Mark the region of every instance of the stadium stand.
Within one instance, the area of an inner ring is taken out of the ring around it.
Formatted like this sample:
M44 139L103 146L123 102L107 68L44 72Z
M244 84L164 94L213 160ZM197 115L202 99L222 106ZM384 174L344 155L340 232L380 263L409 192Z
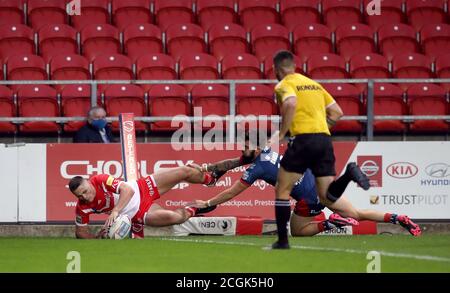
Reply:
M113 22L119 30L122 30L128 26L132 24L141 24L152 23L152 17L150 9L150 2L147 0L112 0L112 10Z
M109 5L110 1L108 0L80 0L81 14L79 15L74 15L70 16L71 23L75 29L79 31L83 29L86 25L95 24L106 24L110 23Z
M14 102L13 93L8 87L4 86L0 86L0 117L15 117L16 115L16 107ZM15 133L16 131L16 127L13 123L9 122L0 122L0 133Z
M86 26L82 29L81 34L82 53L86 57L91 61L99 54L112 54L121 53L121 45L119 35L119 30L113 26L108 24L91 24Z
M197 16L199 24L206 30L210 28L214 25L229 24L236 23L238 19L237 14L234 8L235 4L234 0L218 0L214 1L206 0L197 0Z
M274 53L281 49L292 50L296 56L297 71L315 79L357 78L450 78L450 64L450 12L448 0L391 0L382 2L383 16L369 15L364 11L369 0L174 0L81 0L81 15L67 15L64 1L54 0L0 0L0 66L0 79L13 81L22 80L99 80L136 79L140 80L233 79L275 79L271 60ZM396 83L375 86L376 98L374 106L377 113L389 113L389 102L393 105L391 111L397 115L408 114L410 88L418 89L429 84L419 83ZM352 98L341 100L348 104L349 113L357 113L367 105L357 102L353 90L357 89L362 98L367 97L367 85L354 83L331 87L337 95L344 94ZM381 133L419 133L421 128L412 123L397 120L393 121L375 121L375 131ZM423 121L437 132L443 132L449 122ZM450 83L437 84L445 93L442 103L448 108ZM150 130L175 130L163 122L151 123ZM355 121L344 121L355 123L353 131L338 128L338 132L361 133L362 123ZM201 89L208 94L217 89L217 97L225 95L223 88L215 83L211 90ZM80 124L70 122L64 125L64 131L74 131ZM155 86L140 84L140 88L147 94ZM66 86L59 84L50 86L62 94ZM15 132L15 124L6 124L8 132ZM182 85L185 91L195 91L193 85ZM21 86L7 85L15 94ZM98 87L100 93L108 89L106 84ZM9 107L5 106L5 117L12 114ZM177 92L176 87L171 85L168 93ZM178 92L175 96L186 97L187 93ZM406 101L399 104L404 91ZM225 103L216 110L225 109ZM27 128L22 124L18 131ZM159 93L165 93L159 85ZM61 114L67 115L62 107ZM201 96L199 88L195 93ZM13 107L18 107L13 99ZM165 103L155 102L157 106Z
M36 51L35 47L33 30L25 25L12 25L8 24L0 27L0 60L6 61L11 55L18 54L34 54Z
M395 85L389 84L376 84L374 88L374 115L408 115L407 106L403 97L403 90L399 87ZM403 133L406 129L406 125L400 120L379 120L381 121L374 120L374 132L393 133Z
M363 115L363 106L361 102L361 95L359 91L355 86L348 84L323 84L324 88L335 98L346 115ZM351 121L339 121L333 129L333 133L360 133L362 130L362 126L360 122L355 120Z
M154 0L154 6L155 16L156 22L160 28L164 31L172 24L179 24L194 23L195 17L192 7L193 4L191 0Z
M20 2L22 1L12 0L1 0L0 3L0 26L8 24L8 25L12 25L23 24L24 22L24 10L23 3Z
M47 63L54 56L62 54L78 54L79 50L77 40L77 31L73 28L68 25L60 24L51 24L49 25L45 25L41 27L38 33L39 45L39 53L44 59Z
M309 57L313 54L318 53L332 53L334 49L333 50L332 36L332 32L327 26L320 24L310 24L308 25L301 25L296 27L293 32L293 48L296 55L300 57L303 62L306 62Z
M177 85L155 85L148 91L149 103L148 102L149 110L149 116L153 117L164 116L175 116L180 115L191 116L191 106L188 99L188 92L183 86ZM150 123L151 130L156 131L170 131L178 129L181 126L172 126L170 121L163 121L157 122Z
M137 117L147 116L147 111L146 106L144 98L144 92L139 86L135 85L121 85L115 84L109 86L104 92L104 97L105 109L109 115L113 116L117 116L121 113L133 113ZM148 128L145 123L139 121L135 121L135 127L136 131L144 131ZM112 124L112 131L119 131L119 122L115 121Z
M43 26L47 24L65 24L68 20L68 16L66 12L66 5L65 1L55 0L31 0L27 2L28 22L32 28L39 30Z
M249 45L247 41L246 30L241 26L236 24L229 23L225 24L218 24L211 26L208 32L209 44L210 52L221 61L226 54L238 54L249 53Z
M64 117L86 117L88 112L91 107L91 87L88 85L75 85L74 84L65 86L60 93L61 97L61 112ZM84 121L70 121L64 125L64 131L69 132L75 132L79 130L85 123Z
M169 54L177 60L184 54L188 51L188 52L193 53L206 53L206 43L204 37L204 33L203 29L199 26L194 24L172 24L166 31L166 45L167 53Z
M226 116L229 114L229 92L228 87L223 85L205 84L198 84L193 87L191 92L192 98L192 107L201 107L202 115L205 116L211 115ZM204 121L202 124L202 130L208 130L212 128L216 124ZM222 129L226 129L226 122L223 122ZM198 129L199 128L197 124L194 124L194 128Z
M320 0L280 0L280 10L281 22L287 29L291 31L299 25L303 25L321 22L321 15L319 9Z
M60 116L56 90L49 86L45 85L21 85L17 93L19 117L56 117ZM55 122L45 121L33 121L31 122L25 122L19 126L21 132L31 133L42 132L56 132L60 131L59 125Z
M128 55L132 60L136 60L140 57L147 54L158 53L163 53L162 34L161 30L157 27L151 24L130 24L123 32L124 54Z

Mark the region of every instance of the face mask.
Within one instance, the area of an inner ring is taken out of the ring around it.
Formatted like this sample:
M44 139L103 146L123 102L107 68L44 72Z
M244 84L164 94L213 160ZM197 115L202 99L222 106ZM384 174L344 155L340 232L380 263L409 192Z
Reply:
M100 130L104 129L107 123L106 119L96 119L91 122L91 125L98 130Z

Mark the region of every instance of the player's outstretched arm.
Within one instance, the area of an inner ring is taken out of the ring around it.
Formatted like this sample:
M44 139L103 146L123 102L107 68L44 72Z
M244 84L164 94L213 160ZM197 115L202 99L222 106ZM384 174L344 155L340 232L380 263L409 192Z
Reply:
M243 182L237 181L229 188L223 191L217 195L210 199L206 201L196 201L198 207L203 208L218 205L230 200L238 195L248 188L249 186L242 183Z
M213 163L205 164L202 167L202 171L207 172L225 172L240 166L244 164L243 163L240 157L239 158L229 159Z
M122 183L119 187L119 199L117 204L112 210L110 215L105 223L105 227L107 227L111 225L115 219L119 214L125 207L129 202L134 194L134 190L128 185L126 183Z

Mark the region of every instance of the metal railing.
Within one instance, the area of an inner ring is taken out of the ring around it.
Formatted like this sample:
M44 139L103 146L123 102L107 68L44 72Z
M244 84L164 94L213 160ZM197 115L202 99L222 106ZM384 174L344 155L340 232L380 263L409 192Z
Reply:
M47 85L68 85L72 84L87 85L91 85L91 103L94 107L97 103L97 85L106 85L119 84L123 85L130 84L138 85L183 84L224 84L229 85L229 115L226 117L214 117L214 121L220 120L229 122L231 126L242 120L236 116L236 84L274 84L279 81L273 80L66 80L62 81L38 80L30 81L0 81L0 85L34 85L38 84ZM355 116L344 116L341 120L347 121L355 120L361 122L366 123L366 134L368 142L373 140L373 126L374 120L401 120L405 122L412 122L416 120L444 120L450 123L450 115L423 115L419 116L403 115L374 115L374 84L379 83L450 83L450 79L329 79L316 81L322 84L326 83L367 84L367 107L366 111L367 115ZM16 124L20 124L25 122L42 121L47 121L59 123L65 123L73 121L84 121L87 117L0 117L0 122L10 122ZM172 121L174 117L166 116L160 116L158 117L135 117L135 121L149 122ZM207 117L194 117L187 117L188 122L206 121L210 119ZM260 121L268 120L279 122L280 116L259 117ZM228 127L229 134L228 137L234 142L235 132L235 127ZM118 120L118 117L106 117L109 122Z

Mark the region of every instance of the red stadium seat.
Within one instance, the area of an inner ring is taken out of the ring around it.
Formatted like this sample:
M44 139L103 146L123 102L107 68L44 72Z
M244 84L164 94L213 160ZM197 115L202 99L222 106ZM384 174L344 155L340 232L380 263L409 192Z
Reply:
M201 54L186 54L181 57L179 63L179 67L180 79L189 80L204 80L217 79L219 78L218 65L217 59L213 56L206 54L199 53ZM185 84L184 86L190 91L194 85L191 84Z
M450 52L450 25L446 24L430 24L428 25L424 25L421 31L421 42L424 53L428 56L435 58L446 53Z
M367 24L377 31L379 27L385 24L396 24L405 22L405 16L402 9L403 4L405 0L383 0L381 3L381 15L369 15L366 13L364 13L365 19ZM370 2L374 2L371 0L364 0L363 3L365 8Z
M87 80L91 79L91 74L89 70L89 63L85 57L78 55L63 54L53 57L50 63L50 75L52 80ZM63 88L64 86L59 87Z
M208 0L197 0L197 7L198 21L201 26L207 31L212 25L218 24L222 24L237 23L237 15L234 9L235 1L233 0L218 0L214 1Z
M224 57L222 61L222 75L223 79L258 79L262 78L262 73L260 68L260 64L256 57L252 55L248 54L231 54Z
M441 0L407 0L406 3L406 10L409 22L416 30L420 30L423 25L434 23L446 23L446 16L444 10L444 5L445 1Z
M305 25L313 23L320 23L321 18L320 14L319 9L320 0L281 0L280 5L281 21L288 30L293 31L296 26L301 25Z
M216 115L221 116L225 116L229 115L230 110L229 105L229 92L228 87L224 85L204 84L199 84L194 86L191 93L192 97L192 101L193 107L200 107L202 112L202 116ZM208 130L215 126L218 127L215 123L204 121L203 120L202 127L203 130ZM226 129L226 121L222 125L222 129ZM198 125L194 124L194 128Z
M112 8L113 22L118 29L122 30L131 24L139 24L152 23L152 17L150 9L150 4L149 0L112 0Z
M91 107L91 87L88 85L79 85L71 84L64 87L61 92L61 97L62 115L65 117L85 117ZM64 124L64 131L69 132L74 132L79 130L85 123L85 121L71 121Z
M280 50L290 50L289 32L286 28L281 25L277 24L263 24L259 25L254 25L251 33L251 37L252 41L253 51L255 55L259 60L263 61L267 58L272 59L273 55Z
M112 54L121 53L121 46L119 38L119 31L114 27L110 25L106 24L92 24L84 27L84 28L81 32L81 37L82 51L83 55L87 57L91 62L98 54Z
M22 85L17 92L19 115L21 117L58 117L60 116L56 90L49 86L45 85ZM31 122L25 122L19 126L19 130L25 133L48 132L58 132L60 128L56 122L44 121L35 121Z
M374 89L374 115L407 115L407 107L404 99L403 98L403 90L399 87L395 85L389 84L375 84ZM406 130L406 125L400 120L374 120L374 132L394 132L401 133Z
M192 8L192 0L155 0L155 12L156 22L160 28L164 31L172 24L178 24L193 23L195 19L194 14Z
M35 29L40 29L43 25L50 24L63 24L67 23L68 17L66 10L66 5L65 1L57 0L29 0L27 8L28 14L28 23Z
M190 80L213 79L218 79L219 77L217 59L211 55L205 54L186 54L181 57L179 62L179 66L180 78L187 80L192 79Z
M390 78L389 63L387 59L384 56L376 54L357 54L352 57L349 64L350 72L352 78L360 79L371 78L381 79L386 78ZM367 86L366 84L355 84L361 91L365 91Z
M15 55L9 58L7 64L7 80L46 80L47 76L46 65L42 57L34 55L24 54L26 55ZM15 85L11 88L16 89L19 87Z
M333 51L332 34L331 30L327 27L321 24L310 24L308 25L301 25L297 27L293 32L293 47L296 54L304 63L312 54L321 53L332 53Z
M249 52L249 48L247 40L246 33L245 29L239 25L235 24L215 24L209 29L208 36L209 41L210 51L214 56L220 60L222 60L225 55L232 54L241 54Z
M105 108L109 116L117 116L121 113L127 112L128 113L133 113L137 117L142 117L147 115L146 106L144 98L144 92L139 86L135 85L119 85L115 84L108 87L104 92L105 104ZM135 127L136 131L144 131L148 128L144 122L135 121ZM112 123L112 131L119 131L119 123L116 121Z
M323 12L324 22L333 32L336 28L344 24L358 23L362 22L362 16L360 8L360 0L328 0L322 2L322 8Z
M275 103L273 94L274 92L272 88L261 84L238 84L236 87L236 115L248 116L249 115L258 116L262 115L269 116L278 114L278 109ZM264 127L268 130L272 129L270 121L261 121L257 123L258 127ZM243 122L238 123L238 128L242 128L247 129L246 123ZM250 127L255 126L254 122L248 121Z
M439 56L436 60L435 67L436 74L438 78L446 78L446 79L450 78L450 53L447 53L447 54ZM440 85L446 89L446 91L450 91L450 83L445 83Z
M411 27L407 25L401 24L388 24L380 27L378 31L378 42L381 55L382 54L388 58L391 61L396 55L408 53L415 53L419 52L419 48L416 36L416 31Z
M445 90L439 86L432 84L417 84L410 87L407 92L408 98L408 102L411 115L449 115L449 106L445 96ZM415 120L410 126L410 131L415 132L441 132L448 133L450 130L449 124L442 120Z
M374 32L369 26L362 24L346 24L337 28L336 33L336 48L338 53L347 60L348 62L353 55L363 53L373 53L376 51L374 39Z
M340 79L347 78L348 74L346 70L346 67L344 58L338 55L332 54L315 54L310 57L307 62L307 75L314 79Z
M95 24L105 24L109 23L109 14L108 7L110 0L80 0L81 15L75 15L71 16L71 22L75 29L79 30L83 29L86 25Z
M14 0L0 0L0 26L8 24L8 25L23 24L24 22L24 16L23 5L22 1Z
M177 115L191 116L191 106L188 99L188 94L185 88L179 85L173 85L156 85L151 88L148 93L149 99L149 116L155 117L162 116L168 116L173 117ZM150 125L151 130L156 131L169 131L181 128L178 126L171 126L171 122L162 121L160 122L155 122Z
M93 66L94 78L97 80L130 80L134 79L133 71L132 67L133 67L131 60L127 57L123 55L117 54L106 54L97 56L93 62ZM108 86L104 85L99 85L99 89L100 91Z
M350 61L350 71L352 78L376 78L381 79L390 77L389 66L389 62L384 56L376 54L357 54L352 57Z
M145 55L138 59L136 63L136 74L138 80L173 80L177 79L176 63L174 59L170 56L162 54L148 54L150 55ZM145 91L148 91L153 85L142 85Z
M364 113L359 90L355 86L348 84L324 84L323 86L330 94L340 106L346 116L359 116L364 114ZM359 133L362 131L362 126L360 122L356 120L346 120L348 121L341 120L332 128L332 132Z
M194 24L173 24L167 29L166 33L167 53L174 57L177 60L184 54L187 52L192 53L202 53L206 52L206 44L204 38L204 33L203 29L199 26Z
M77 41L77 34L76 30L71 27L67 25L61 24L51 24L42 26L38 33L39 41L39 51L41 55L48 63L53 56L61 54L77 54L79 53Z
M13 94L11 90L7 87L2 85L0 85L0 117L15 117L16 115L16 107L14 103ZM7 122L0 122L0 133L11 133L16 132L16 127L13 123Z
M277 0L239 0L239 13L240 21L247 31L250 31L255 25L263 23L279 23L279 15L277 11Z
M0 27L0 60L6 61L8 58L10 56L18 54L34 54L35 50L34 35L32 30L28 27L24 25L4 25Z
M273 68L273 61L271 58L267 58L264 62L264 74L266 79L276 79L276 77ZM296 67L295 71L297 72L295 73L299 73L303 74L303 72L302 65L303 65L302 61L298 57L294 55L294 60Z
M132 24L125 29L123 33L124 49L124 53L129 56L133 60L135 60L142 56L146 54L163 53L162 34L161 30L157 27L153 25L149 24Z
M432 61L429 57L419 54L404 54L395 57L392 63L393 78L433 78L432 65ZM402 89L406 90L411 84L401 84Z

